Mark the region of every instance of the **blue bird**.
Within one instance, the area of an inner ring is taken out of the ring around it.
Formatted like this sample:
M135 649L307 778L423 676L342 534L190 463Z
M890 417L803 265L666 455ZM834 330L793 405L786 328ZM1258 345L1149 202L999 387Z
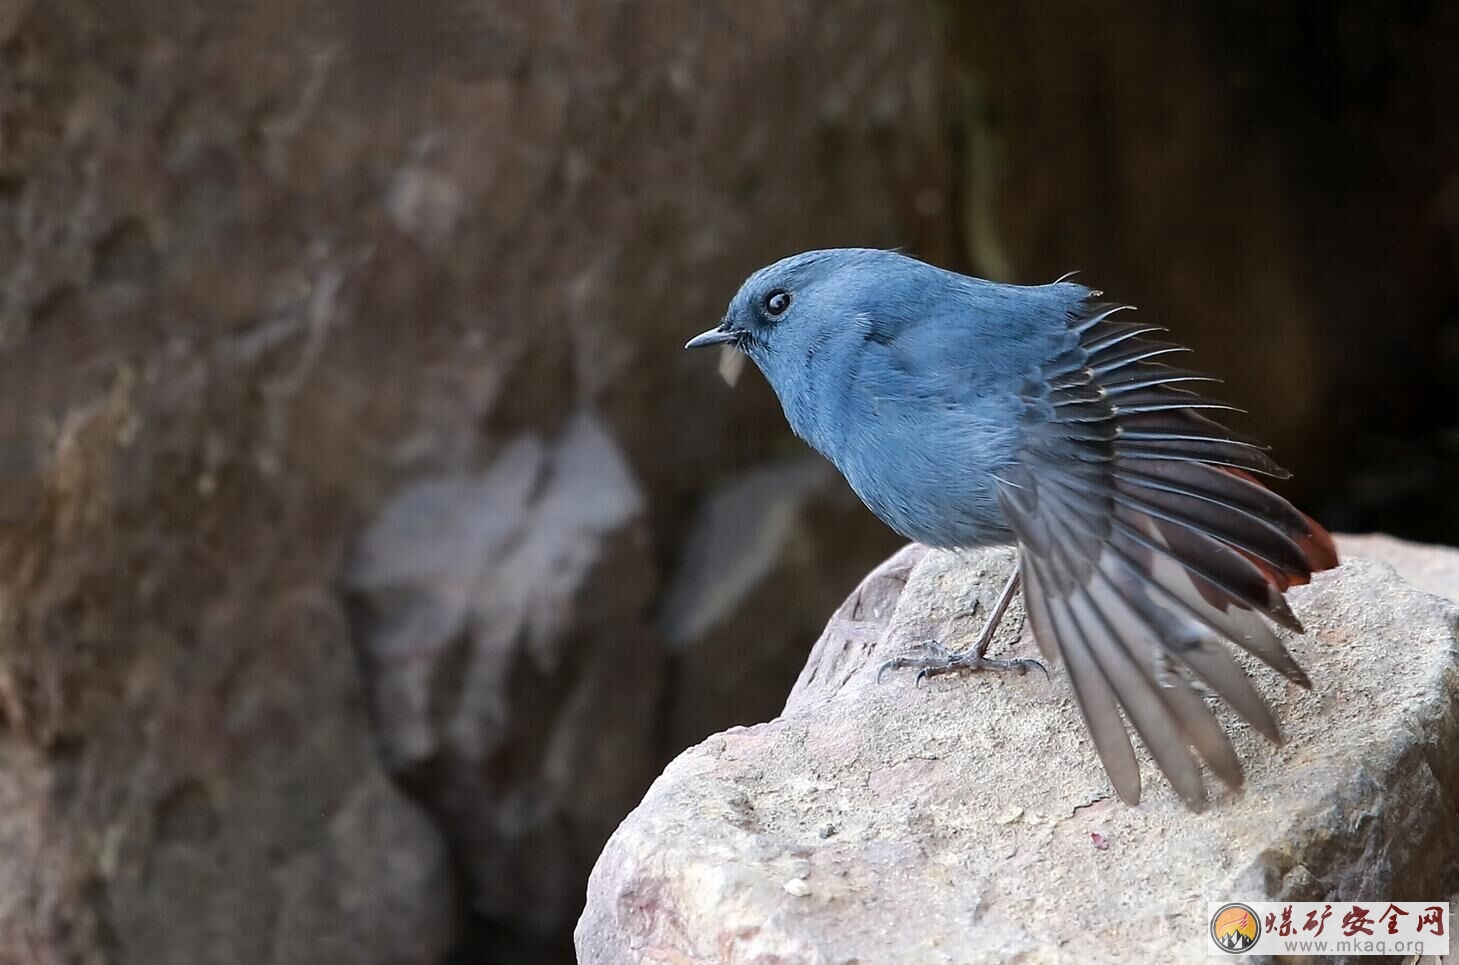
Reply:
M1263 618L1301 633L1283 592L1339 562L1332 539L1323 528L1257 480L1287 476L1255 442L1240 438L1206 414L1233 407L1205 400L1192 386L1213 379L1167 364L1182 346L1148 337L1165 329L1122 320L1126 305L1098 301L1100 293L1066 280L1036 287L1001 284L957 274L894 252L866 248L803 252L757 271L740 287L720 325L685 346L733 345L752 360L770 383L794 432L834 463L872 513L906 538L944 549L1017 544L1018 565L973 645L955 654L933 644L925 655L897 657L881 669L918 668L918 678L977 670L1026 671L1035 662L986 658L994 630L1022 581L1027 615L1043 656L1063 661L1099 757L1121 799L1138 804L1142 784L1122 711L1186 805L1199 810L1207 800L1199 760L1233 789L1243 785L1242 767L1227 735L1191 682L1199 679L1269 740L1281 742L1277 722L1223 642L1234 642L1304 689L1311 683Z

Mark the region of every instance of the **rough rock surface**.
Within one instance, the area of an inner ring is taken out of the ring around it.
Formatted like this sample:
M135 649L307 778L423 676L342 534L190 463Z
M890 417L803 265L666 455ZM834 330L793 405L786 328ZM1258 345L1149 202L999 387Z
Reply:
M906 244L946 259L945 170L927 11L891 0L764 0L706 5L667 0L178 3L174 0L0 0L0 687L0 965L72 962L424 965L442 960L564 962L591 858L670 753L660 682L671 664L690 681L704 622L666 653L656 609L706 490L780 462L787 434L773 397L756 377L727 390L709 358L679 351L686 337L716 318L743 273L789 249L829 243ZM860 511L809 523L777 551L808 544L861 573L891 547L863 542L881 527ZM766 651L798 652L822 620L810 612L760 614ZM771 562L789 590L834 607L847 573ZM799 667L762 650L785 688Z
M1188 813L1144 757L1145 801L1132 809L1115 800L1085 734L1062 673L935 680L917 691L905 675L876 685L877 664L920 639L969 633L978 622L964 613L974 598L988 604L1011 563L1011 550L965 557L908 546L868 577L830 622L780 718L716 735L677 758L610 840L590 879L588 905L575 934L583 965L627 963L908 963L1185 961L1204 956L1205 901L1229 897L1314 899L1382 895L1425 897L1453 894L1459 884L1459 757L1459 606L1414 588L1385 563L1355 558L1369 541L1352 540L1344 567L1292 592L1292 604L1309 631L1289 644L1317 683L1312 693L1290 688L1262 669L1253 673L1280 718L1288 741L1278 749L1226 715L1249 776L1244 794L1219 793L1206 814ZM1386 554L1401 570L1419 559L1436 585L1459 589L1459 552L1385 542ZM1009 631L994 648L1034 654L1015 609Z

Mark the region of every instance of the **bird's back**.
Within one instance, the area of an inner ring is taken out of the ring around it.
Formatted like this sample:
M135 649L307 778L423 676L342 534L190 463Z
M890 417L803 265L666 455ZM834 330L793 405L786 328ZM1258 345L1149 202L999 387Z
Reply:
M900 534L929 545L966 547L1009 542L1013 538L996 501L996 474L1014 458L1027 412L1026 388L1042 367L1074 343L1069 324L1089 294L1083 287L1068 283L1029 287L986 282L912 262L891 276L870 274L865 291L849 291L861 308L850 315L846 330L809 364L820 367L806 405L786 408L793 427L837 466L870 509Z

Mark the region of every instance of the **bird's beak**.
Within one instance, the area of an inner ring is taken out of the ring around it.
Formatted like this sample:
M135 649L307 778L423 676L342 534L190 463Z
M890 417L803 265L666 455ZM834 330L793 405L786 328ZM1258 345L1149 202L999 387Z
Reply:
M729 326L726 321L716 328L700 334L689 340L685 345L685 349L730 343L736 340L736 334Z

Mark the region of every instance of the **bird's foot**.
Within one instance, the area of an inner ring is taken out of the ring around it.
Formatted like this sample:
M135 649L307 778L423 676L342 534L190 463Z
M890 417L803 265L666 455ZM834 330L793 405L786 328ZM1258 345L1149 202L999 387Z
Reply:
M886 661L878 668L876 680L880 683L887 671L916 668L915 685L919 686L926 680L936 676L987 671L1013 672L1022 675L1033 669L1041 670L1048 678L1048 671L1041 662L1031 659L998 659L985 657L975 646L961 651L952 651L933 640L921 645L926 654L915 656L899 656Z

